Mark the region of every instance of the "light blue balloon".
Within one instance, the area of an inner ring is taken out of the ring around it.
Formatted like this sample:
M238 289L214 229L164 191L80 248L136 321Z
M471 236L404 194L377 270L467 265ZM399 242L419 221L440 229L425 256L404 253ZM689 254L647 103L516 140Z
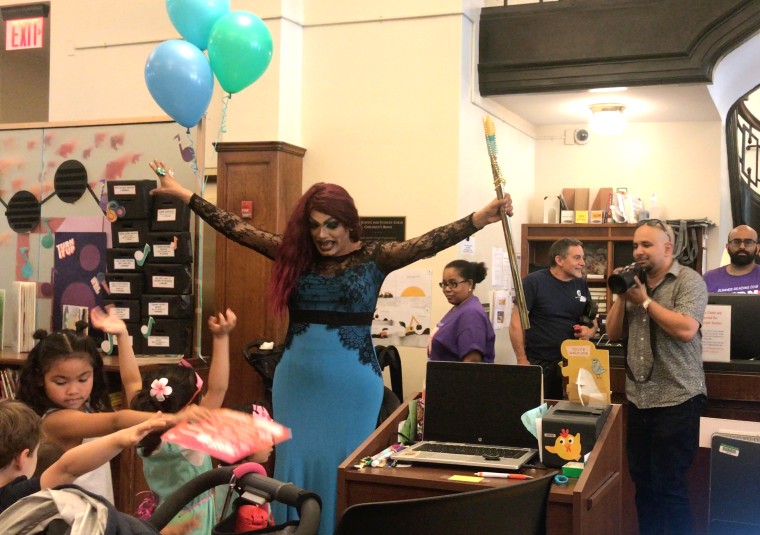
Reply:
M209 63L203 52L194 45L184 40L168 40L156 46L147 59L144 72L146 84L151 95L156 102L167 114L184 127L190 128L197 124L207 109L213 93L214 83L214 76Z
M175 28L185 40L189 41L201 50L205 50L208 45L209 36L214 23L221 17L230 12L230 0L166 0L166 8L170 19Z

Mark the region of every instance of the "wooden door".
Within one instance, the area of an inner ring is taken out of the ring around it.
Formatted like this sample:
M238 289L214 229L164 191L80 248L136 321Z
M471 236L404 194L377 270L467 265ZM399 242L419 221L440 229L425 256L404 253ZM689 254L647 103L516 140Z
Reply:
M275 317L269 312L267 292L272 262L253 251L217 234L215 276L216 310L232 309L238 317L238 324L230 338L231 364L229 389L225 401L225 406L232 407L252 401L265 399L263 384L259 376L242 357L242 350L247 343L256 339L263 339L283 343L286 332L287 319ZM283 142L233 142L217 144L218 160L217 183L218 207L241 216L241 201L253 201L253 217L247 221L260 228L275 233L283 232L292 209L302 194L302 160L306 150Z

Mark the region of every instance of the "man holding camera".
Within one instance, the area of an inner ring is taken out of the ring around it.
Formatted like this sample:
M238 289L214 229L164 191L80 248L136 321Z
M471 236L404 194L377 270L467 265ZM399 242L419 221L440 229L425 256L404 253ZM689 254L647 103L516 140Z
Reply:
M674 235L672 229L661 221L652 219L640 222L633 239L634 260L646 273L645 284L636 276L633 286L618 295L607 316L607 334L612 341L627 337L626 378L626 395L629 402L627 420L627 453L630 473L636 488L636 502L640 533L692 534L693 530L685 474L693 459L698 444L699 420L706 404L706 390L701 358L701 339L700 328L707 302L707 289L701 276L695 271L676 262L673 257Z
M709 293L732 293L755 294L760 293L760 266L756 262L758 252L757 233L751 226L741 225L736 227L729 233L726 248L730 260L730 264L708 271L704 276Z
M574 338L587 340L595 334L597 327L596 319L586 317L591 304L591 298L587 283L584 278L585 258L582 242L571 238L564 238L552 243L548 253L551 267L528 274L522 281L531 328L523 332L517 307L513 307L509 330L510 338L518 363L539 365L543 368L544 386L544 396L548 399L566 399L560 365L562 360L561 345L563 341Z

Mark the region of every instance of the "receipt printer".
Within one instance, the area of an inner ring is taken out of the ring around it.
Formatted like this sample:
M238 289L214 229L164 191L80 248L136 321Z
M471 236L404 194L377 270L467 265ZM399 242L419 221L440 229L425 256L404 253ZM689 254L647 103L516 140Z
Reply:
M591 451L603 427L611 408L609 404L586 405L576 402L560 401L551 407L542 420L542 462L548 467L560 468L568 462L573 461L583 461L586 454Z

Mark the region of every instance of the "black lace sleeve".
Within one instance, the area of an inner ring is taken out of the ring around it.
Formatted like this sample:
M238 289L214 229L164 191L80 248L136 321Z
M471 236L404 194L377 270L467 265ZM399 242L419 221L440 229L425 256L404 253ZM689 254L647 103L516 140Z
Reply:
M219 233L239 244L254 250L272 260L281 241L281 236L267 232L250 225L234 214L224 211L193 193L189 205L190 209L194 212Z
M379 268L387 273L410 264L418 260L431 257L443 250L465 239L478 231L472 222L472 214L457 221L434 229L418 237L401 242L392 242L381 244L376 257L376 262Z

